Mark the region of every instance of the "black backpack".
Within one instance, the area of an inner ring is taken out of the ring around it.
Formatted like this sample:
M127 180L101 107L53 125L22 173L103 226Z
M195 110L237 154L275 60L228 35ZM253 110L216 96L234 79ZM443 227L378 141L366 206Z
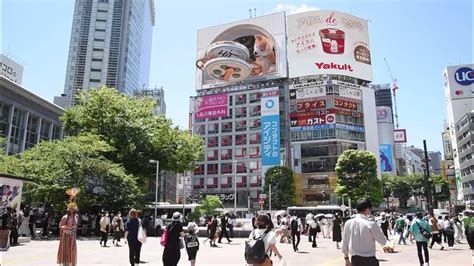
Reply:
M297 232L295 231L298 231L298 223L297 219L295 219L291 221L291 227L290 225L291 231Z
M260 237L251 239L245 241L245 259L248 264L262 264L265 260L266 256L267 256L263 239L269 231L270 230L266 230Z

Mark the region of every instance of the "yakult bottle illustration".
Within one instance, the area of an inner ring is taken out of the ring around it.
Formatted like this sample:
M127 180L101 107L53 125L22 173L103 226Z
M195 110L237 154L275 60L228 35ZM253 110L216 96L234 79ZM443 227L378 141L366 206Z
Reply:
M342 54L344 53L345 43L345 35L344 31L332 28L328 28L326 29L320 29L319 34L321 39L323 50L325 53L332 54Z

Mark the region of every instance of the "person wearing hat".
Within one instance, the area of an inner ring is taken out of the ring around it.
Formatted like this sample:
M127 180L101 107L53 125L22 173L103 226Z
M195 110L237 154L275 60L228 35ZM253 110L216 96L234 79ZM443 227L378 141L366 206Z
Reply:
M363 199L358 202L356 209L357 209L358 213L355 217L346 222L344 227L342 251L347 265L358 266L378 266L379 262L375 256L376 250L375 241L384 246L384 251L387 250L386 243L387 245L387 240L379 226L375 222L368 220L371 213L372 203L369 199ZM349 253L353 256L349 259Z
M184 238L186 246L186 250L188 255L188 259L191 263L191 266L195 266L197 253L199 249L199 242L197 234L198 232L198 228L196 223L192 222L188 224L188 229L186 234Z
M180 245L183 243L181 238L185 236L184 235L183 229L181 221L181 214L178 212L174 212L172 218L172 222L168 225L166 229L168 232L168 237L167 242L164 248L162 259L164 266L177 266L180 259Z
M57 264L72 266L75 266L77 263L77 257L76 234L78 220L77 209L77 204L74 202L70 202L67 206L67 213L62 218L59 225L60 229L60 241L57 256Z

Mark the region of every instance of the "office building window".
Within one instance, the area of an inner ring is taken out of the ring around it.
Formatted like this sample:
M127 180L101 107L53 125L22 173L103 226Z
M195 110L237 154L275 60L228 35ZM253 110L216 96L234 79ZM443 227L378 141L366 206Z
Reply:
M7 136L8 134L8 121L10 113L10 110L11 106L4 103L0 102L0 136Z
M31 115L28 118L26 134L27 134L26 137L25 149L27 149L32 147L37 144L36 143L38 134L37 133L39 118L38 118Z
M238 145L246 145L247 143L247 135L245 134L239 134L241 135L236 135L235 138L235 144Z
M26 116L26 112L16 108L15 109L13 113L13 118L11 128L12 130L10 140L10 149L9 154L13 154L18 153L22 151L23 141L23 137L25 133L24 123L25 123Z
M51 123L44 120L42 120L41 125L40 136L41 140L49 140L49 130L50 132Z

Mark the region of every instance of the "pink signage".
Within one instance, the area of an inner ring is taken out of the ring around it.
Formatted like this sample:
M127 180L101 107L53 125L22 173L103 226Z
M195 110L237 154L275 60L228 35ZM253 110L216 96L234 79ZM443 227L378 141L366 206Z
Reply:
M194 107L195 113L195 118L198 119L214 118L219 117L224 117L228 115L228 94L217 94L215 95L211 95L199 97L196 98Z

